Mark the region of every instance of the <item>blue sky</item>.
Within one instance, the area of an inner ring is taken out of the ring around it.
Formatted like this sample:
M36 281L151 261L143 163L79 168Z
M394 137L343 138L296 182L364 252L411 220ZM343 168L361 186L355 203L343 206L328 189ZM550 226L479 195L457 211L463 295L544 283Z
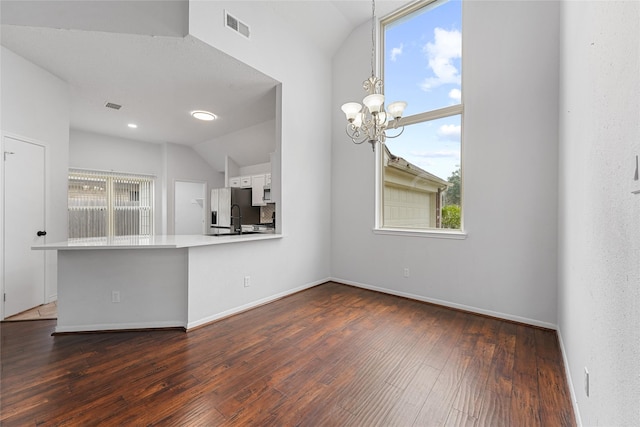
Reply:
M404 117L460 103L461 91L461 0L451 0L447 2L438 2L436 7L431 6L418 13L387 26L385 30L384 87L386 105L399 99L408 102ZM425 123L408 126L401 137L394 139L387 139L387 144L391 152L446 180L460 164L460 115ZM388 130L388 134L393 136L394 130Z

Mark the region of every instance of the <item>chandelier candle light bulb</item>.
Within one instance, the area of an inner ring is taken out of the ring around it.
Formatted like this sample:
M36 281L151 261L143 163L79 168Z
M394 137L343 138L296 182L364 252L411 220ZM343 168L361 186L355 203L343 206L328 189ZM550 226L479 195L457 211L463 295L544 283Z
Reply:
M351 123L353 123L356 119L360 112L361 108L362 108L360 104L355 102L348 102L350 103L345 103L341 108L344 113L345 113L347 120Z
M398 101L391 103L388 107L388 111L394 119L400 119L407 105L407 103L403 101Z
M384 96L380 94L373 94L366 96L363 100L364 105L368 108L371 114L376 114L381 112L384 101Z
M354 144L361 144L366 141L370 143L374 152L377 141L384 145L386 138L395 138L402 134L404 127L400 127L398 133L392 136L385 133L393 117L393 129L397 129L399 125L407 103L403 101L392 102L388 107L388 113L384 107L385 96L382 94L383 84L382 80L376 77L374 73L375 37L375 0L372 0L372 16L371 20L372 32L371 61L371 77L363 82L363 88L369 93L363 100L364 106L356 102L348 102L342 105L341 109L345 114L347 122L346 132Z

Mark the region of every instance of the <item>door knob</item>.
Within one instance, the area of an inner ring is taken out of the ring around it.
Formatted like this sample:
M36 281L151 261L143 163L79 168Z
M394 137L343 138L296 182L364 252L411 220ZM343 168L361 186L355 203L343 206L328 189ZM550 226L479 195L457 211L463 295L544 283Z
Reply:
M38 231L37 234L37 236L41 237L42 236L46 236L47 232L46 234L46 231Z

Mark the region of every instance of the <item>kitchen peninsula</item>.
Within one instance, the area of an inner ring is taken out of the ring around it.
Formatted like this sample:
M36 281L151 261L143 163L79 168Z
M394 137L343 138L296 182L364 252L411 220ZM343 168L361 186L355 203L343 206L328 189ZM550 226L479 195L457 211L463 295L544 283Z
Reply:
M229 315L266 301L255 301L245 306L241 303L228 308L215 304L229 292L223 283L217 283L213 273L218 269L237 267L238 283L249 280L240 263L236 266L225 265L219 261L220 251L238 251L239 257L243 245L254 244L259 240L271 240L264 245L276 244L272 240L281 238L281 234L270 233L219 236L189 235L128 236L109 238L74 239L64 242L33 246L33 250L58 250L58 319L56 333L137 329L169 328L174 327L189 329Z

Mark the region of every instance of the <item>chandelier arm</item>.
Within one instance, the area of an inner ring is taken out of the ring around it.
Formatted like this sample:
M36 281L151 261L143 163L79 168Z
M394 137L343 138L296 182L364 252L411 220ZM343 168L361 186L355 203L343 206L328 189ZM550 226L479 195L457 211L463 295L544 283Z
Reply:
M352 142L357 145L363 144L364 142L368 141L368 139L358 140L360 141L354 140L352 137Z
M345 130L347 136L351 139L353 143L359 145L365 142L366 141L368 141L369 137L367 133L365 132L362 136L359 129L353 129L355 127L351 124L348 124ZM352 130L350 133L350 128Z
M385 133L386 138L391 138L391 139L399 137L404 131L405 127L403 126L399 128L394 128L392 129L396 130L400 129L400 132L398 134L394 135L389 135Z

